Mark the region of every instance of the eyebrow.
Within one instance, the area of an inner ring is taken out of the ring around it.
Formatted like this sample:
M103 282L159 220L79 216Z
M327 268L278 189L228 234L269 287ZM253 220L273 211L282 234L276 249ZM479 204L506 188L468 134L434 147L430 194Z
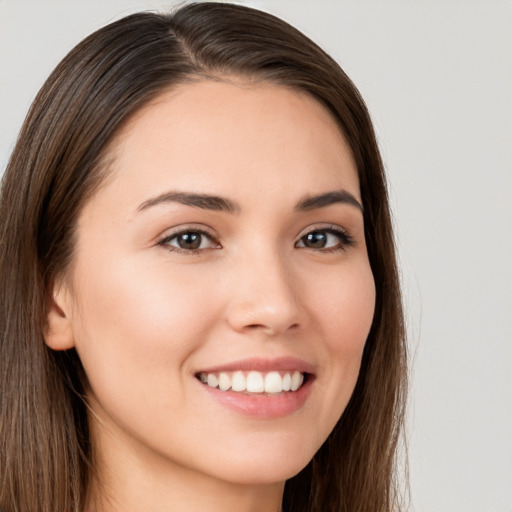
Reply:
M137 210L141 211L157 205L174 202L188 206L209 210L237 214L241 211L240 206L235 202L229 199L213 195L187 192L171 191L152 198L142 203ZM336 190L317 195L311 195L303 197L296 205L295 210L303 212L325 207L339 203L354 206L363 213L363 206L351 193L345 190Z
M354 195L347 191L342 189L343 190L332 191L318 195L306 196L299 201L295 209L297 211L309 211L314 209L326 207L338 203L350 205L355 207L362 212L364 212L363 206Z
M138 207L138 211L144 210L148 208L159 204L176 202L188 206L209 210L231 213L239 213L240 207L231 200L217 196L205 194L182 192L176 192L172 191L148 200L143 203Z

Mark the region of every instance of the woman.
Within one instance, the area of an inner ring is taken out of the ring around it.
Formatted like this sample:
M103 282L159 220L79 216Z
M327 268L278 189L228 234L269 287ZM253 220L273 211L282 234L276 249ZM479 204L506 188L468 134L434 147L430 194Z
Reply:
M273 16L241 6L202 3L185 6L171 15L140 13L113 23L85 39L57 66L32 105L4 177L0 210L1 239L2 347L1 475L0 506L6 511L218 510L299 511L391 511L398 507L394 476L395 451L403 415L405 354L401 304L383 169L369 116L359 93L337 64L305 36Z

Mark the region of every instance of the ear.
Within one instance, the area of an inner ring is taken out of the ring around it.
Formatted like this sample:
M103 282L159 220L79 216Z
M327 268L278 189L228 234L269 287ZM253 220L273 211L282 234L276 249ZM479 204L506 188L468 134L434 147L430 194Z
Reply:
M44 334L44 338L47 346L54 350L66 350L74 347L75 343L72 326L72 298L67 286L60 280L56 280L49 291L47 302L47 311L46 326Z

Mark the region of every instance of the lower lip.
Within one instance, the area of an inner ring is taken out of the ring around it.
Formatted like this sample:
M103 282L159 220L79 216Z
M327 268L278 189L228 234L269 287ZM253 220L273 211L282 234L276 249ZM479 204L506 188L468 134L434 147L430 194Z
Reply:
M222 404L244 415L260 419L270 419L283 417L291 414L299 410L305 403L310 393L313 381L312 375L309 375L307 381L296 391L273 395L255 394L246 394L238 392L228 391L221 391L220 389L211 387L198 381L198 382L211 396Z

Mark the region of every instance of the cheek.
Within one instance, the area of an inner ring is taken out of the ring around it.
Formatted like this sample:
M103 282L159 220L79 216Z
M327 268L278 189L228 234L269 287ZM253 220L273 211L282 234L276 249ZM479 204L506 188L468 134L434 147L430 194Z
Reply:
M346 406L355 386L359 373L363 351L372 323L375 305L375 287L372 273L367 263L352 267L345 273L340 273L327 280L322 294L320 290L312 299L315 303L316 323L320 331L325 348L324 356L328 360L325 366L328 370L320 384L323 388L328 403L332 404L332 409L328 413L330 419L325 421L334 425Z
M370 329L373 318L375 305L375 287L372 273L369 265L362 264L327 280L325 286L314 297L319 322L322 326L323 336L329 348L333 355L347 353L362 353L363 348Z
M216 304L209 299L203 287L191 284L190 276L182 272L170 272L168 267L159 263L146 266L143 261L129 261L115 266L99 263L92 268L90 262L77 271L77 275L91 277L80 281L77 286L79 310L75 333L77 348L86 370L90 369L90 379L95 375L103 374L119 380L128 379L133 372L146 372L152 374L161 367L170 376L176 373L176 369L201 342L201 335L216 318ZM196 315L201 310L201 316Z

